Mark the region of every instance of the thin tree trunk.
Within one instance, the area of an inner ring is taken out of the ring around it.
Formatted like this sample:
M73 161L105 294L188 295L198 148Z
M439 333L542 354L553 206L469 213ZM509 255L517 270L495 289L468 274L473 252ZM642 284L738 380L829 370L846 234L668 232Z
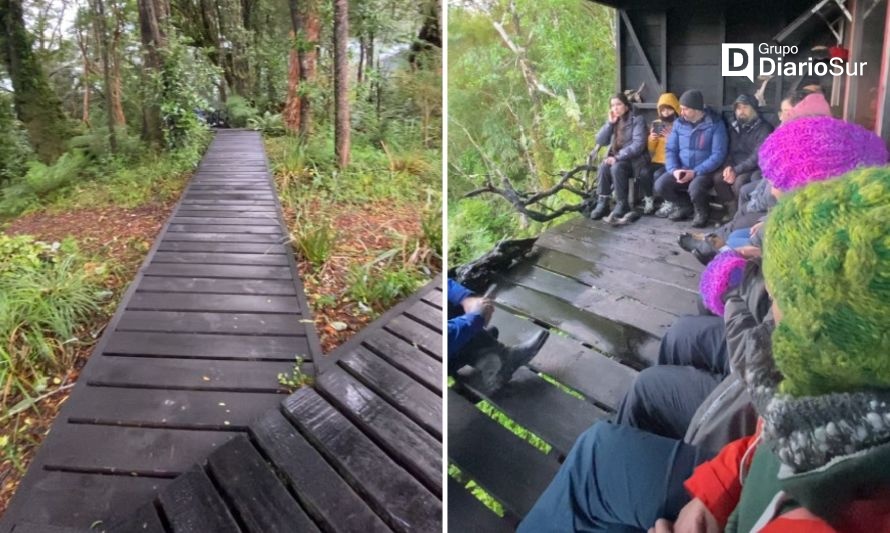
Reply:
M141 37L143 46L144 62L144 83L148 83L154 73L161 71L162 63L162 51L166 46L166 36L163 31L163 24L169 15L169 8L166 7L165 0L137 0L138 4ZM160 106L156 103L150 101L143 104L143 139L158 146L163 143L163 135Z
M361 84L363 80L363 66L365 62L366 52L366 39L364 35L361 34L359 44L359 52L357 70L357 75L356 80L358 84Z
M65 141L68 135L68 127L59 97L52 90L46 75L32 51L32 40L25 27L22 0L0 0L0 53L14 90L13 101L17 117L21 121L28 132L30 144L40 159L49 164L64 152Z
M123 31L123 25L122 14L119 9L114 9L115 26L112 40L110 53L112 65L111 73L112 108L115 125L119 127L126 127L126 119L123 108L122 97L121 62L121 57L120 44Z
M318 44L321 28L321 21L318 8L317 0L304 0L305 11L301 17L302 31L302 47L300 53L300 64L301 84L303 88L301 99L301 106L300 135L305 138L312 133L312 101L308 89L314 86L317 78Z
M299 132L301 125L301 99L298 93L300 85L300 63L297 49L291 48L289 55L288 88L285 108L283 116L285 126L292 132ZM291 31L291 38L295 34Z
M90 118L90 96L91 90L89 82L89 76L93 69L90 62L88 52L88 45L86 39L78 27L76 33L76 41L82 55L83 67L82 83L83 87L82 114L82 121L87 127L91 129Z
M348 93L348 60L347 53L348 31L348 0L334 0L334 55L335 103L335 155L339 168L344 169L349 165L350 139Z
M104 92L106 105L107 125L109 129L109 142L112 155L117 153L117 143L115 131L115 125L113 97L112 93L113 91L111 77L111 67L109 55L109 43L104 5L104 0L93 0L93 13L96 30L100 40L100 53L102 61Z

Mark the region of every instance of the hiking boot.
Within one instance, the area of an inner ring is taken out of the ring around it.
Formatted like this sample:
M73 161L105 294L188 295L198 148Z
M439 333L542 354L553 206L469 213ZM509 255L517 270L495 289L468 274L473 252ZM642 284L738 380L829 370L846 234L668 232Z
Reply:
M719 248L712 245L712 235L704 236L698 239L696 234L684 233L678 238L678 244L685 250L692 253L700 263L707 265L719 252Z
M654 197L650 196L644 197L643 208L642 213L645 215L653 215L655 212L655 201Z
M676 209L676 205L668 201L664 201L658 210L653 214L657 217L664 218L668 218Z
M522 366L528 364L537 354L543 346L549 336L549 331L543 330L524 342L506 349L502 354L502 364L498 374L499 387L507 383L515 372Z
M620 199L616 204L615 208L612 211L604 220L606 222L611 224L618 221L622 217L626 215L630 210L626 201Z
M709 209L702 207L694 207L694 216L692 224L692 227L701 228L707 226L709 218Z
M640 212L636 210L630 210L627 214L617 219L612 220L611 224L617 226L626 225L630 223L634 222L640 218L641 216Z
M598 220L602 218L606 215L609 210L610 198L608 195L599 195L597 204L593 210L590 214L590 220Z
M684 204L677 207L668 217L669 220L674 221L681 221L689 219L693 214L693 207L688 204Z

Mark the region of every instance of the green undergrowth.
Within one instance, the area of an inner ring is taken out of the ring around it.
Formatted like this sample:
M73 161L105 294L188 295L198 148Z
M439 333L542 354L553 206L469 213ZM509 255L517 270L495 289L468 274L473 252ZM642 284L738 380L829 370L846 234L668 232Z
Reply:
M515 421L488 401L484 400L476 404L477 408L509 430L514 434L527 442L542 453L547 454L552 450L552 446L535 434Z
M99 312L111 295L103 286L109 268L81 254L73 240L50 244L37 242L28 236L11 237L0 234L0 340L0 384L3 390L0 399L0 424L9 417L28 408L54 382L60 382L70 369L78 349L94 341L83 326Z
M556 387L563 392L579 400L586 401L586 399L584 395L568 386L560 382L555 378L551 376L544 373L538 373L539 377Z
M468 491L484 505L500 518L504 517L505 512L502 504L474 481L470 480L465 481L463 474L457 466L453 464L449 464L448 471L448 475L460 483Z
M102 206L114 206L130 208L156 201L168 201L178 196L186 182L189 172L197 166L210 138L208 132L196 135L193 144L172 151L160 152L147 148L136 139L121 136L122 145L118 154L112 155L94 145L99 134L77 137L71 141L72 148L51 165L35 161L28 162L26 172L10 179L0 191L0 220L14 217L20 214L45 209L57 211Z

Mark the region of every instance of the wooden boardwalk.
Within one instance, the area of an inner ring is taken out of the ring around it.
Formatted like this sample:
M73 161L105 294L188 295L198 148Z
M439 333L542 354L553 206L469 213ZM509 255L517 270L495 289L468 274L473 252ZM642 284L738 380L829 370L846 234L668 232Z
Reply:
M309 374L321 352L281 215L259 133L233 130L218 132L168 223L164 227L89 360L0 523L3 533L22 523L15 531L53 531L52 527L87 528L96 521L130 514L160 491L171 486L174 479L238 435L246 435L250 421L279 404L285 396L276 375L292 371L296 355L304 357Z
M358 333L326 358L315 385L298 390L249 426L248 434L231 440L163 489L154 501L144 500L142 507L122 521L107 528L111 532L145 531L160 532L279 532L302 531L373 532L433 532L442 530L442 404L441 389L442 291L439 278Z
M537 241L538 255L503 274L494 295L498 305L492 323L500 329L500 339L509 344L524 340L543 328L553 331L539 354L504 387L489 397L460 384L448 389L448 462L460 469L460 481L449 476L449 530L454 531L510 531L528 511L552 479L577 436L596 421L612 415L638 370L656 361L660 337L677 316L697 313L697 286L702 265L676 245L677 235L690 229L689 224L647 217L627 227L614 227L578 217L544 233ZM474 404L485 399L548 444L551 449L545 454L480 411ZM487 509L463 487L474 480L505 508L503 519Z

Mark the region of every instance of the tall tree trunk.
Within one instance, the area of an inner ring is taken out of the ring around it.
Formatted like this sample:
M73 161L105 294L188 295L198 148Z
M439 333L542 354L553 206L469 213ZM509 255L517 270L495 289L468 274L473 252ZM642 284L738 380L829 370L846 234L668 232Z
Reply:
M289 54L288 87L285 108L283 115L284 123L288 130L295 133L300 131L301 123L301 99L299 95L300 81L300 65L298 52L296 48L292 48ZM293 37L293 31L290 36Z
M416 38L412 44L409 56L409 64L416 68L422 66L419 63L424 51L434 48L442 48L442 42L439 17L441 12L441 4L439 0L428 0L423 7L424 13L424 21L420 29Z
M113 91L111 77L111 64L109 50L110 45L108 37L107 26L104 4L104 0L92 0L93 18L100 41L100 52L102 63L104 91L106 106L107 124L109 131L109 142L112 154L117 153L117 143L115 131L115 125L113 97Z
M42 161L50 163L64 152L64 143L69 132L68 125L62 109L61 101L51 88L47 77L32 51L32 40L25 27L21 0L0 0L0 51L14 90L13 100L16 114L28 132L30 142L35 152Z
M126 119L123 108L122 97L121 62L122 61L120 48L121 38L124 30L123 25L124 23L122 11L113 7L115 24L110 48L111 66L112 112L116 126L121 127L126 127Z
M339 168L343 169L348 166L350 151L350 124L348 98L348 58L347 54L348 32L348 0L334 0L334 55L335 107L335 154Z
M364 34L361 34L359 41L359 52L357 68L357 74L356 78L357 84L361 84L363 80L363 66L365 62L366 52L366 38Z
M76 28L76 42L81 52L83 64L82 84L83 88L82 113L82 123L91 129L90 118L90 96L91 90L89 81L89 77L93 70L90 60L88 50L88 44L87 39L83 34L80 28Z
M138 5L141 37L143 46L144 64L143 72L144 76L143 82L147 83L152 77L161 73L163 60L162 53L167 43L164 25L169 15L169 4L166 4L166 0L137 0ZM148 101L143 104L143 139L153 144L160 146L163 142L163 134L160 107L157 101ZM154 97L160 99L162 88Z
M304 9L300 17L302 28L302 38L298 32L298 42L302 42L300 50L300 62L301 84L303 88L301 99L301 106L300 135L305 138L312 132L312 104L309 89L314 86L317 78L317 68L318 44L321 28L321 20L319 14L318 0L303 0Z

